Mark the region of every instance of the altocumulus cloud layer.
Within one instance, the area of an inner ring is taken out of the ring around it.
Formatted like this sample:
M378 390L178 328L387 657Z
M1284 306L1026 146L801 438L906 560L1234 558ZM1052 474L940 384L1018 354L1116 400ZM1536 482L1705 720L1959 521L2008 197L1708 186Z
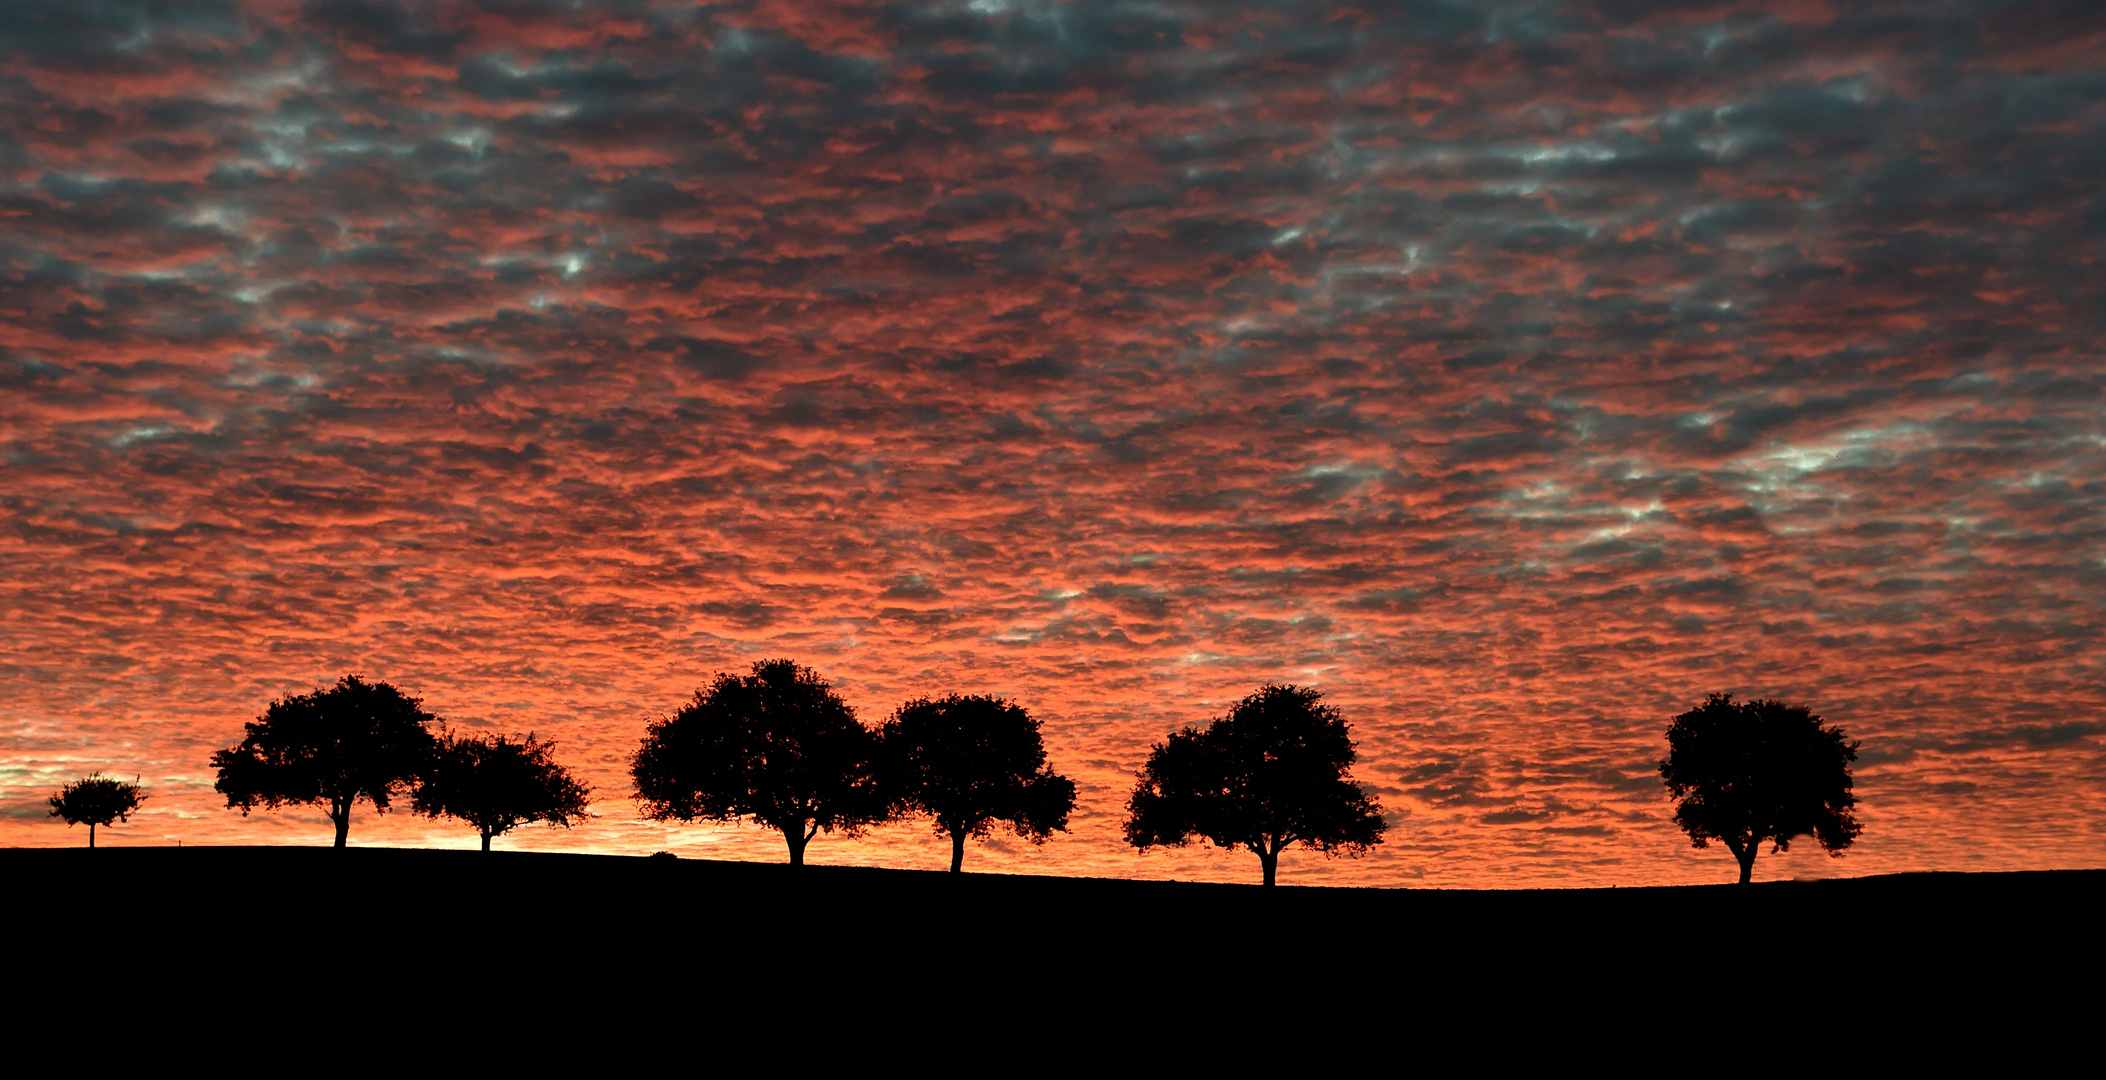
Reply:
M515 844L781 857L773 835L635 822L622 765L642 728L716 671L783 654L818 667L873 722L913 693L1014 694L1046 721L1054 758L1084 789L1074 831L1038 852L997 845L976 866L1249 880L1249 856L1129 854L1116 839L1121 801L1150 742L1273 679L1323 687L1354 722L1392 842L1359 863L1292 858L1287 880L1462 884L1702 881L1732 872L1673 833L1653 770L1667 717L1716 689L1804 701L1863 740L1864 841L1841 863L1802 849L1757 867L1765 875L2098 864L2106 851L2102 368L2106 27L2097 4L925 4L874 5L80 4L69 0L0 13L0 598L0 844L77 842L42 816L41 795L92 767L141 776L156 797L120 842L324 842L313 814L243 819L218 807L203 760L271 700L359 670L418 693L455 724L553 735L606 800L592 825ZM814 859L940 866L923 828L903 825ZM358 820L354 840L472 843L394 815Z

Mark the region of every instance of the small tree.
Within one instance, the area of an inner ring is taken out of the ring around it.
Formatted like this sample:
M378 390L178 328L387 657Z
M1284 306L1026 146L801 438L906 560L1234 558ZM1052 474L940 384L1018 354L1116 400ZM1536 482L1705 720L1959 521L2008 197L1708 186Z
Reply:
M1312 689L1288 685L1267 685L1241 701L1203 731L1188 727L1154 746L1128 804L1126 838L1134 847L1181 846L1194 834L1221 848L1247 847L1260 858L1265 886L1274 885L1279 854L1292 843L1334 855L1358 856L1380 842L1385 826L1378 803L1346 775L1356 755L1348 723Z
M1075 800L1075 784L1048 767L1038 723L1023 707L997 697L952 695L941 699L920 698L903 704L881 730L881 784L905 812L929 815L938 833L948 835L952 843L951 872L961 872L966 838L987 838L995 821L1008 822L1017 835L1040 845L1054 830L1065 831Z
M97 773L63 786L59 792L48 799L51 816L60 817L69 825L85 823L89 825L89 848L95 848L95 831L97 826L126 821L149 796L142 793L136 783L128 783Z
M1830 855L1839 857L1862 830L1854 817L1851 768L1859 745L1806 708L1768 699L1735 702L1730 694L1711 694L1703 704L1674 718L1666 734L1670 753L1659 764L1660 774L1677 806L1674 819L1700 850L1714 840L1722 842L1739 862L1741 884L1749 883L1760 844L1771 841L1773 853L1787 850L1792 838L1811 834Z
M784 833L792 865L802 865L806 846L820 831L840 831L852 837L890 813L872 772L877 740L818 674L785 658L756 662L748 675L721 674L672 717L651 724L630 766L644 816L657 820L732 820L746 817Z
M385 682L369 683L352 674L333 687L273 701L259 721L246 724L246 737L239 746L214 753L210 763L220 772L214 788L245 815L259 806L270 810L287 805L324 806L335 827L334 847L345 848L352 808L360 797L369 800L378 812L387 812L391 798L411 785L437 744L428 727L437 718L421 709L421 699L408 696Z
M554 743L540 741L531 733L521 742L502 736L456 738L450 733L443 737L421 776L413 802L414 810L429 817L449 816L470 824L480 833L483 851L490 851L492 839L526 823L539 822L567 828L586 816L589 789L552 758Z

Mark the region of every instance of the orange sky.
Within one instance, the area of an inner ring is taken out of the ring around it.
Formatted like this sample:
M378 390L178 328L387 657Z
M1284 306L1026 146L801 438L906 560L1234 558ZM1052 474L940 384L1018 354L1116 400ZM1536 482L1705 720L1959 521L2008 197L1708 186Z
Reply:
M967 868L1254 881L1256 858L1194 850L1134 855L1117 833L1122 803L1150 743L1272 680L1321 687L1356 727L1362 779L1389 810L1388 842L1357 862L1290 853L1282 881L1463 887L1731 881L1731 857L1687 848L1654 773L1668 718L1715 690L1804 702L1860 740L1861 841L1840 861L1809 848L1757 862L1757 878L2106 863L2102 364L2102 21L2087 7L1992 18L1954 9L1782 17L1713 4L1631 25L1585 5L1373 15L1353 9L1018 4L722 11L630 4L502 19L458 5L249 5L173 16L59 4L17 21L0 66L0 765L0 846L84 843L43 810L57 784L96 769L139 777L154 799L102 843L327 843L321 814L224 811L204 762L272 699L358 672L399 685L457 726L548 735L602 800L588 826L514 833L500 847L782 859L772 832L639 822L623 769L643 729L718 671L781 655L815 667L873 724L909 695L1009 694L1044 720L1052 761L1081 787L1072 831L1040 849L998 842L969 851ZM814 844L812 861L942 868L946 847L916 823ZM471 831L360 812L352 842L470 847Z

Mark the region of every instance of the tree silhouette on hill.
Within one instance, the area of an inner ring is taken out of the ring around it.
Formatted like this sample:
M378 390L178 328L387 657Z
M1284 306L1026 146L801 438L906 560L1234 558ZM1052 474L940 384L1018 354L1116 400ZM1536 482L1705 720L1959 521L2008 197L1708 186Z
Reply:
M877 737L855 719L854 712L818 674L785 658L756 662L748 675L720 674L672 717L651 724L630 765L643 815L654 820L732 820L746 817L784 833L792 865L803 865L805 848L821 830L852 835L888 816L889 808L873 774Z
M69 826L82 823L89 824L88 847L96 847L96 826L126 821L149 796L142 794L136 783L126 783L98 772L63 786L59 792L49 798L50 816L62 818Z
M1289 685L1265 685L1202 730L1189 727L1154 745L1129 801L1125 837L1134 847L1181 846L1194 834L1222 848L1248 848L1260 858L1265 886L1274 885L1279 854L1292 843L1333 854L1358 856L1380 842L1385 826L1377 801L1351 781L1346 772L1356 757L1349 726L1316 690Z
M1075 800L1075 784L1048 767L1038 722L1020 705L995 697L951 695L940 699L921 698L904 703L881 729L881 784L904 812L929 815L938 831L952 840L951 872L961 872L966 838L987 838L995 821L1008 822L1017 835L1040 845L1055 830L1064 831Z
M553 743L538 740L531 732L520 742L504 736L456 737L450 733L443 737L421 775L412 808L428 817L449 816L468 823L479 832L483 851L490 851L492 839L526 823L539 822L567 828L587 815L589 789L552 758Z
M1833 856L1840 856L1862 831L1853 814L1851 765L1859 745L1804 707L1767 699L1735 702L1730 694L1712 694L1699 706L1675 717L1666 733L1670 754L1659 763L1660 774L1677 806L1674 819L1700 850L1714 840L1723 843L1739 862L1739 883L1749 883L1760 844L1771 841L1773 853L1788 850L1791 839L1810 834Z
M352 807L362 797L384 814L392 798L413 783L437 744L428 726L438 719L420 708L421 701L384 682L368 683L356 675L346 675L333 687L273 701L259 721L245 724L246 736L238 746L216 752L209 763L219 771L215 789L246 816L254 808L274 809L291 804L324 807L335 827L334 847L346 847Z

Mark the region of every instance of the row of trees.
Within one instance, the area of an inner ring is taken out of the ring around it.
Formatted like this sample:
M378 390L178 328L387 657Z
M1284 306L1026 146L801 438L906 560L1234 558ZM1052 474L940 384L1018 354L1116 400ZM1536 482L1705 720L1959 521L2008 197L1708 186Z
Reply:
M757 662L747 675L722 674L675 715L650 726L630 768L646 817L677 821L750 819L783 832L792 865L802 864L805 846L822 830L855 835L870 825L905 815L923 815L952 842L951 870L961 870L966 841L1005 823L1018 835L1037 844L1065 826L1074 804L1074 784L1048 768L1037 722L1017 704L990 697L921 698L905 703L877 732L864 728L821 676L787 659ZM1347 723L1314 689L1267 685L1203 730L1188 727L1155 746L1129 801L1125 838L1138 849L1183 845L1193 838L1258 855L1266 885L1274 884L1279 854L1293 843L1330 853L1360 854L1380 841L1384 826L1378 804L1345 774L1355 755Z
M756 662L746 674L722 673L670 717L651 723L629 766L644 817L681 822L750 820L783 834L792 865L802 865L807 845L822 831L854 836L879 823L920 816L951 842L951 871L961 871L968 839L987 839L999 826L1036 845L1068 827L1076 785L1048 765L1039 721L1016 702L989 696L922 697L904 703L878 728L866 727L821 675L789 659ZM406 792L419 813L457 818L477 828L487 851L493 838L531 821L567 827L585 814L589 795L536 738L435 736L421 702L389 685L346 676L335 687L273 701L239 745L213 754L218 791L241 812L295 805L321 807L334 823L336 847L347 842L352 810L362 800L384 813ZM1384 827L1379 805L1347 775L1356 754L1347 723L1314 689L1266 685L1204 729L1188 728L1155 745L1129 801L1125 838L1138 849L1184 845L1193 839L1254 852L1270 885L1283 849L1295 844L1332 854L1358 855L1380 842Z
M750 820L783 833L794 866L820 831L856 835L877 823L922 816L951 841L951 871L961 871L967 839L985 839L1001 825L1037 845L1068 826L1076 786L1048 765L1038 721L1018 704L997 697L955 695L909 700L877 729L868 728L818 674L789 660L766 660L743 675L720 674L675 714L650 724L629 766L644 817L681 822ZM344 847L353 806L362 798L383 812L405 792L418 814L459 819L478 830L487 851L493 838L532 821L567 827L586 814L589 791L551 757L553 745L536 737L457 737L395 687L347 676L332 688L274 701L238 746L214 754L218 789L237 810L311 804L326 810ZM1349 776L1357 752L1346 720L1312 688L1267 684L1203 728L1186 727L1153 746L1126 805L1125 839L1138 850L1202 841L1256 854L1266 886L1275 882L1279 856L1290 846L1357 857L1381 842L1385 827L1379 803ZM1780 851L1807 834L1838 856L1859 834L1850 768L1859 745L1802 706L1716 694L1672 720L1659 772L1676 805L1675 820L1699 849L1719 841L1735 855L1745 884L1763 842ZM97 774L70 785L50 799L53 814L91 827L126 818L145 797L136 787Z
M961 871L967 838L987 838L998 824L1036 845L1066 827L1075 802L1075 784L1048 767L1038 720L1014 702L987 696L922 697L905 703L876 731L866 728L820 675L787 659L756 662L745 676L723 673L672 716L650 724L630 768L645 817L686 822L749 819L784 834L792 866L803 864L806 846L822 831L855 836L872 825L905 817L925 817L952 842L951 871Z
M748 676L721 675L683 710L649 728L630 770L647 816L666 821L753 819L783 832L795 865L817 832L837 829L850 834L903 813L925 813L952 842L952 871L960 870L966 837L985 837L998 821L1037 843L1067 822L1074 786L1046 767L1037 725L1019 706L998 699L955 697L908 702L877 734L867 731L818 675L786 659L756 663ZM1275 883L1279 856L1290 846L1357 857L1381 842L1386 827L1379 803L1349 776L1357 753L1347 721L1315 689L1267 684L1203 728L1188 727L1153 745L1127 803L1124 837L1136 849L1183 845L1194 839L1256 854L1266 886ZM1733 853L1746 884L1762 844L1783 852L1796 837L1809 836L1832 855L1840 855L1859 835L1851 770L1859 744L1803 706L1717 694L1671 721L1659 772L1676 806L1674 821L1700 850L1717 841Z
M1000 822L1036 843L1065 828L1074 803L1074 784L1047 767L1038 722L1019 706L998 698L957 696L909 701L877 732L866 728L818 675L787 660L757 663L749 676L722 675L671 718L652 724L631 766L645 815L662 820L751 819L784 832L796 865L810 840L821 830L855 833L870 825L916 814L928 816L953 842L952 870L961 869L965 839L986 836ZM363 800L383 814L406 793L418 814L459 819L478 830L486 851L494 838L533 821L566 828L587 815L589 793L535 736L459 737L394 686L346 675L335 687L273 701L237 746L213 754L216 786L229 807L243 812L303 805L322 809L335 825L335 847L346 846L353 808Z
M335 847L346 846L353 807L362 798L384 813L401 794L411 794L413 811L432 818L451 817L477 829L486 852L494 838L533 821L567 828L587 815L590 790L553 759L554 744L534 736L463 736L447 730L420 702L386 683L369 683L355 675L343 677L335 687L273 701L259 721L248 723L241 744L215 753L209 762L218 772L215 788L245 816L253 810L298 805L323 808L335 826Z

